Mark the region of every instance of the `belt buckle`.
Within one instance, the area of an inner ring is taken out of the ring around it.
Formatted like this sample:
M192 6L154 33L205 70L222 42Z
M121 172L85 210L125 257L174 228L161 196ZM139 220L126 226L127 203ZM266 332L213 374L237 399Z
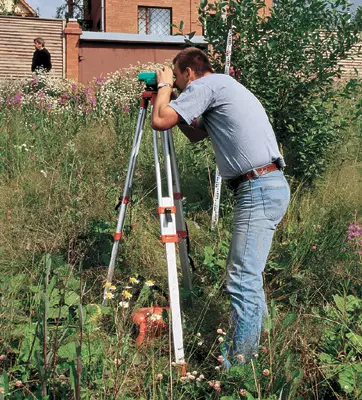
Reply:
M253 178L257 179L261 176L260 175L257 171L258 170L254 168L250 171L253 173L253 176L251 176L251 179L255 179Z

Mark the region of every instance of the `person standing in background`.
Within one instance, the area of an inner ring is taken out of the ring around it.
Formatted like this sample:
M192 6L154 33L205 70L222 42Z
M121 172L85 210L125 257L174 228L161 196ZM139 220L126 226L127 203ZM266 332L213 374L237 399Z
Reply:
M51 60L51 56L48 50L44 47L45 45L45 40L40 37L38 37L34 39L34 45L35 49L32 60L32 66L31 68L32 72L36 72L39 70L43 69L48 72L50 71L52 67Z

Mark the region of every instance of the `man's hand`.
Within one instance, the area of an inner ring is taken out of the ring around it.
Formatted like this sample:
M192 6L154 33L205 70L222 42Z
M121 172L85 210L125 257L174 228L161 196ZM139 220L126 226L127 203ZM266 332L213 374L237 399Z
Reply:
M172 88L174 85L173 72L171 68L167 66L164 66L163 69L161 69L157 70L157 83L167 83L171 85Z
M170 84L170 87L166 86L161 87L158 91L153 109L152 116L152 125L153 129L163 131L171 128L176 125L179 121L179 117L175 110L168 105L173 96L173 73L170 67L165 66L161 69L157 71L157 83L166 83Z

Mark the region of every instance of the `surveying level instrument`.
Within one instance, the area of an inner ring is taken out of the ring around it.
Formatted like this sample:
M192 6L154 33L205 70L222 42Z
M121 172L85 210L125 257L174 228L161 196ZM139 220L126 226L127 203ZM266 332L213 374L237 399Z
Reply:
M185 369L183 338L176 257L176 243L178 243L180 262L182 271L184 288L191 294L192 287L187 244L188 235L184 218L178 170L175 155L174 143L171 129L164 131L158 131L152 130L153 136L154 158L157 188L158 210L160 221L161 234L160 239L165 246L168 277L169 295L171 315L173 343L176 363L181 365L183 370ZM107 282L112 282L119 245L122 238L126 212L130 197L135 169L143 132L144 125L149 105L152 113L152 109L157 95L157 77L155 72L143 72L138 75L138 79L145 83L146 88L142 94L139 113L122 197L120 199L119 213L107 278ZM163 195L162 187L161 166L159 152L162 146L164 165L163 174L167 189ZM104 303L107 301L104 295Z
M156 72L150 71L148 72L140 72L138 75L138 80L144 82L146 86L146 88L157 90L157 76Z

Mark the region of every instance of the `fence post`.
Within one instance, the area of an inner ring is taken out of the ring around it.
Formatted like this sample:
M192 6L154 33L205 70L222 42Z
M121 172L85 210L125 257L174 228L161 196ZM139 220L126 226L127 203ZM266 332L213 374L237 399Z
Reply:
M79 77L79 49L80 35L82 34L82 30L79 25L76 19L70 18L64 30L66 45L66 78L78 81Z

